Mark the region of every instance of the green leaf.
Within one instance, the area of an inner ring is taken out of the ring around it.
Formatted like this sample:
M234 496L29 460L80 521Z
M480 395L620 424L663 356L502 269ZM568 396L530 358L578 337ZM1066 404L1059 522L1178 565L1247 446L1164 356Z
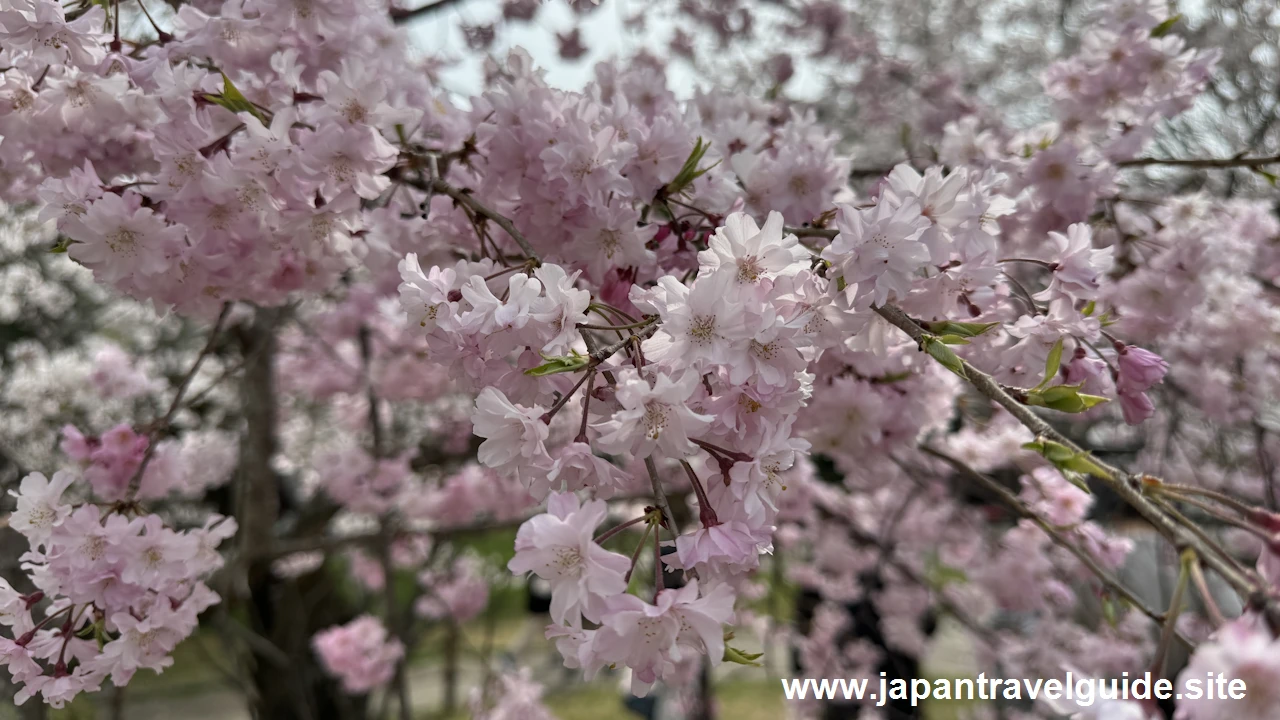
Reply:
M224 83L223 92L219 95L205 95L208 100L234 113L248 112L265 125L270 124L259 108L249 101L244 96L225 73L221 73Z
M1061 444L1050 440L1039 439L1024 444L1020 447L1024 449L1035 451L1044 457L1052 463L1056 465L1071 458L1074 454L1071 449Z
M1182 18L1182 14L1176 14L1161 23L1151 30L1150 37L1159 38L1169 34L1173 28Z
M959 584L968 582L967 574L960 568L948 565L940 561L936 554L932 554L926 557L924 571L925 579L934 590L940 590L951 584Z
M938 340L948 345L965 345L970 344L968 339L956 334L946 334L938 337Z
M1074 413L1083 412L1103 402L1108 402L1107 398L1078 392L1084 383L1074 385L1059 385L1040 390L1033 390L1028 393L1026 404L1041 407L1046 407L1063 412Z
M1103 617L1110 627L1117 627L1118 621L1118 613L1116 601L1110 594L1105 594L1102 599L1102 605Z
M927 323L926 327L931 332L944 335L955 335L966 338L976 337L1001 324L997 322L987 323L973 323L945 320Z
M1091 300L1084 308L1082 311L1082 315L1086 317L1091 317L1096 309L1096 301Z
M870 382L874 384L893 384L912 377L913 373L909 371L904 371L906 372L893 373L878 377L871 378Z
M697 168L710 146L710 142L704 143L700 136L695 142L695 146L677 174L664 188L664 192L669 196L679 195L695 180L705 174L717 165L719 161L705 168Z
M590 356L578 354L575 350L569 356L543 356L546 363L524 371L524 374L535 377L540 377L553 374L568 372L575 372L587 366L590 361Z
M1054 344L1049 353L1046 363L1046 368L1044 377L1032 392L1036 392L1047 386L1051 382L1058 372L1061 365L1061 359L1063 351L1064 341L1061 337Z
M926 336L921 339L921 346L928 354L945 367L962 378L967 379L961 359L942 341L932 336Z
M68 252L70 246L77 242L69 237L65 236L59 236L55 244L50 248L49 252L53 254L60 254Z
M725 646L722 661L753 667L762 667L761 663L755 662L764 655L761 653L747 653L732 647L726 644Z
M1269 183L1271 187L1276 188L1280 181L1280 177L1273 173L1266 171L1259 167L1252 167L1251 170L1255 173L1261 176Z
M1106 402L1109 402L1109 398L1093 395L1081 393L1077 393L1077 397L1083 401L1086 410Z
M837 289L840 291L844 291L847 286L846 282L843 276L837 278Z
M1083 474L1090 474L1102 477L1108 477L1109 473L1096 464L1088 452L1076 452L1066 446L1051 440L1040 438L1035 441L1022 445L1024 449L1033 450L1040 454L1059 469L1072 471Z
M1086 493L1091 495L1092 491L1088 486L1085 476L1077 472L1069 470L1060 470L1060 472L1065 479L1072 484Z

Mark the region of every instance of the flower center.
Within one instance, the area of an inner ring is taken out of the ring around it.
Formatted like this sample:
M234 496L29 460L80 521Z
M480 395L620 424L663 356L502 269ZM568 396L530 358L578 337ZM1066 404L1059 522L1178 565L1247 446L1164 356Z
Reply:
M107 245L113 252L129 254L136 252L137 234L130 230L125 228L119 228L113 233L107 236L106 241Z
M716 317L713 315L694 315L689 330L690 336L695 339L696 344L703 346L709 344L716 334Z
M738 260L738 269L737 280L741 283L753 283L758 280L763 271L761 266L757 257L753 255Z
M645 403L645 410L642 422L645 429L645 433L648 438L655 440L659 438L668 423L670 408L667 404L655 401L650 401Z

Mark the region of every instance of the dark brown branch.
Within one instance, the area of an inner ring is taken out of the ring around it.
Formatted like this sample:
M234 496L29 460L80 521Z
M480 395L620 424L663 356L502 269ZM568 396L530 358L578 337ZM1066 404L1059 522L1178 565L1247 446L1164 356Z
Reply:
M1259 158L1225 158L1181 159L1141 158L1116 162L1118 167L1140 167L1157 165L1162 166L1198 168L1202 169L1219 168L1231 168L1238 167L1255 168L1275 164L1280 164L1280 156Z
M832 239L839 234L839 230L830 228L823 228L803 226L804 227L784 227L784 233L788 234L792 234L798 237L819 237L828 239Z
M450 196L455 202L465 205L475 213L494 222L511 236L520 247L526 257L536 262L540 262L539 257L527 240L514 226L509 219L484 205L474 198L471 193L455 187L442 180L436 179L430 184L430 188L435 191Z
M456 5L462 4L466 0L439 0L426 5L411 9L391 8L389 14L394 24L403 24L419 18L427 17Z

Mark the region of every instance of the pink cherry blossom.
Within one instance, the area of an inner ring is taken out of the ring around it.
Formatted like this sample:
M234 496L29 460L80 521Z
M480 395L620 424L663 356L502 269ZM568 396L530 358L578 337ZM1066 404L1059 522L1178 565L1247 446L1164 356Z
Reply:
M343 689L350 694L365 694L389 682L397 665L404 656L404 648L398 639L390 637L386 629L378 619L369 615L363 615L344 625L334 626L315 635L311 643L328 673L341 680Z

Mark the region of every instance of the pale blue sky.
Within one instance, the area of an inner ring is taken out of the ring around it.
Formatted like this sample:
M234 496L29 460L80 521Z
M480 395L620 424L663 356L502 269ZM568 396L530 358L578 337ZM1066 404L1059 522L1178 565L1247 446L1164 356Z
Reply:
M588 16L581 26L583 42L589 54L571 64L559 58L555 33L568 31L574 24L574 14L562 0L550 0L540 10L532 23L513 23L501 34L495 48L500 54L513 45L524 47L539 66L548 70L548 80L553 86L569 89L579 89L592 78L594 64L619 53L625 53L641 41L625 32L622 21L628 9L632 11L645 4L647 0L604 0L600 9ZM470 96L480 90L482 81L481 60L467 50L464 38L458 28L459 21L469 24L485 24L500 19L502 3L498 0L464 0L455 6L415 22L411 27L414 42L423 53L440 53L465 59L461 64L445 73L443 80L448 89Z

